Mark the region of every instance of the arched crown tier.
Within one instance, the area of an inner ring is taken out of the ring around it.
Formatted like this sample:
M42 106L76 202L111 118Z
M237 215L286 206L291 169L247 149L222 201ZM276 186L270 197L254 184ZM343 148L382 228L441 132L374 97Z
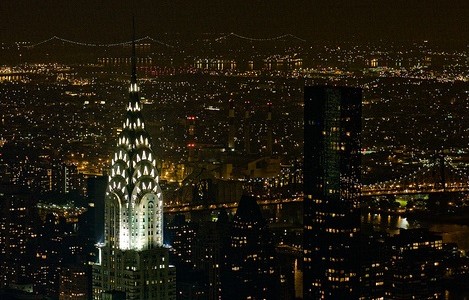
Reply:
M121 147L118 147L114 153L112 157L111 164L113 166L117 163L122 163L127 168L131 167L130 166L130 157L128 153L125 148Z
M159 201L163 201L162 193L161 189L156 181L150 178L143 178L135 184L135 186L132 192L132 200L131 200L134 205L139 205L141 200L144 195L148 193L152 193L156 195Z

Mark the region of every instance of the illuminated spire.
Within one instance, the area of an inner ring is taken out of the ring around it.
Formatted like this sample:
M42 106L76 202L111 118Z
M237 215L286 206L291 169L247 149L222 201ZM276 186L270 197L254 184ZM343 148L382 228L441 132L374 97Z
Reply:
M151 148L149 135L145 129L139 98L136 71L135 27L133 20L132 61L131 79L129 93L129 98L122 130L117 140L117 145L113 157L105 205L106 209L105 215L106 241L111 247L126 250L130 249L137 250L149 249L163 245L163 200L162 193L159 183L159 178L155 156Z
M110 175L104 201L104 242L98 244L98 260L93 266L93 282L93 299L102 299L104 294L113 291L124 291L127 299L176 300L176 288L175 267L169 264L169 249L163 245L163 195L160 187L156 159L151 147L149 134L145 129L137 82L135 26L133 26L133 32L131 62L132 66L128 100L122 124L122 129L117 138L117 144L111 157Z

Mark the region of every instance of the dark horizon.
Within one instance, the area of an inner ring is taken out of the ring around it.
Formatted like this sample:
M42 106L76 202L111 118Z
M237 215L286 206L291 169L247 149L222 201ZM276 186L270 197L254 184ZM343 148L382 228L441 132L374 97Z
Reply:
M38 2L27 0L12 1L6 0L0 4L0 14L2 18L0 25L0 42L29 41L39 41L55 35L70 39L75 39L87 41L111 42L127 40L131 35L132 16L135 16L138 36L156 36L166 33L178 33L188 36L205 32L233 32L255 38L272 37L289 33L305 39L340 40L466 40L469 36L469 3L463 0L447 1L439 0L425 1L417 0L377 1L365 0L352 3L344 0L292 1L214 1L195 1L189 2L178 0L171 2L159 2L147 0L130 1L118 0L114 1L108 0L94 1L90 0L70 1L45 0Z

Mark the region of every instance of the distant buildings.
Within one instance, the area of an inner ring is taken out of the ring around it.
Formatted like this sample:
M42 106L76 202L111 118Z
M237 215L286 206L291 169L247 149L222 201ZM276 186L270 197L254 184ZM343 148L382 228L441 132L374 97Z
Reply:
M88 292L89 284L89 272L86 272L83 266L73 266L63 267L60 274L59 293L59 300L85 300L89 299L92 295Z
M29 279L31 272L31 266L27 257L28 243L35 238L37 233L36 222L38 218L35 206L35 202L32 194L23 191L19 189L13 190L12 187L7 188L2 186L0 189L0 288L4 288L12 284L21 284Z
M81 173L79 173L76 165L70 163L66 163L59 160L50 160L49 158L39 157L34 158L33 154L30 155L33 157L18 158L12 161L6 160L2 170L0 170L0 181L7 182L27 188L37 193L46 193L48 192L64 194L74 192L84 195L86 190L85 183L85 176Z
M402 300L407 299L443 299L443 291L450 278L449 273L459 273L460 268L455 265L456 260L460 266L464 265L466 260L461 257L458 251L455 252L451 244L443 244L441 236L426 229L412 229L406 230L402 229L399 234L393 236L383 233L374 232L373 234L363 238L360 259L361 270L360 275L360 299L366 300L371 299L377 300L384 299ZM454 277L454 283L463 282L461 278Z
M88 266L89 244L77 229L76 222L67 222L66 217L58 217L56 212L46 213L43 220L40 215L36 195L23 187L1 186L0 192L0 290L5 289L37 296L66 299L86 299L90 296L88 279L91 275ZM81 298L69 298L80 293ZM67 273L67 270L72 270L78 274ZM0 292L0 299L4 296Z
M387 263L385 299L393 299L397 300L412 299L443 299L443 290L442 283L445 272L443 244L441 236L428 231L428 229L415 229L413 230L401 230L400 234L391 238L389 242L389 260Z
M361 90L356 88L317 86L305 87L304 127L304 259L304 299L356 299L359 295L359 247L360 213L359 207L361 166L360 156L361 112Z
M142 105L139 100L136 70L135 43L133 46L131 83L129 91L130 95L122 131L118 138L117 146L113 155L110 177L105 198L105 236L104 243L99 246L99 256L98 261L93 268L93 299L107 299L115 290L126 293L126 299L154 299L167 300L176 299L175 268L169 264L169 256L168 249L163 244L163 197L159 182L159 176L156 166L156 159L150 144L150 137L146 130L141 111Z
M193 257L194 255L194 246L196 235L196 229L193 223L189 222L185 220L184 215L176 215L173 221L167 226L167 230L169 237L170 244L172 247L171 252L171 256L172 262L176 264L177 266L181 265L185 265L190 268L193 267L195 262Z

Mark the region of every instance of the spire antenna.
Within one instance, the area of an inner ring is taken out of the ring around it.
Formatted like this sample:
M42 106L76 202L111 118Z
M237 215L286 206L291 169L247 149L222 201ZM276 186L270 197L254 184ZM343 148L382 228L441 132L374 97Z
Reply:
M131 62L132 66L131 83L135 83L137 82L136 69L136 60L135 33L135 17L132 17L132 53Z

